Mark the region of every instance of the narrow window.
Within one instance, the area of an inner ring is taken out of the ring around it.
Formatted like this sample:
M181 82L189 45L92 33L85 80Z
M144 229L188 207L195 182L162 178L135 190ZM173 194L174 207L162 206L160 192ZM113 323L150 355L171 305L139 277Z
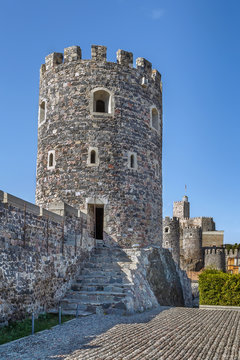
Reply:
M91 164L95 164L96 162L96 154L95 150L92 150L90 156L90 162Z
M169 228L167 226L165 229L165 233L169 233Z
M131 169L137 170L137 154L133 152L130 152L129 150L128 155L128 168Z
M56 165L55 158L55 150L50 150L48 153L48 157L47 168L50 170L54 169Z
M49 158L49 167L53 167L53 159L54 161L53 157L53 153L50 153Z
M133 153L130 157L130 166L131 168L135 168L135 159Z
M45 101L42 101L39 106L39 122L40 124L44 122L45 121L46 113L46 105Z
M88 152L87 162L87 166L95 166L95 167L99 165L99 161L98 148L94 147L89 147Z
M152 108L151 113L151 121L152 125L151 123L152 127L156 130L159 130L159 117L158 110L156 108Z
M104 101L100 100L97 100L96 103L96 112L106 113L105 112L105 105Z

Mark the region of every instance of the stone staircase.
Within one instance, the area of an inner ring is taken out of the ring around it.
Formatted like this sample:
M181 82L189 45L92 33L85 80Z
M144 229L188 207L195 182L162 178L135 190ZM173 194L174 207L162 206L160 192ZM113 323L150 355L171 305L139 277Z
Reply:
M70 290L68 290L65 296L61 301L62 314L76 315L77 311L79 316L86 316L95 313L123 313L127 311L126 303L132 295L131 286L121 268L118 264L118 262L130 262L130 260L124 251L118 247L111 248L104 246L103 241L97 241L97 245L93 253L81 272L76 278L72 285Z

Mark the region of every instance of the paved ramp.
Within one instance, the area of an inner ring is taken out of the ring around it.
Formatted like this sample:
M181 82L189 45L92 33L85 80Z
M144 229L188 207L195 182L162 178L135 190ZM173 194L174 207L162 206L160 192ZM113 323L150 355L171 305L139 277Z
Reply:
M66 324L11 344L4 346L0 346L0 360L15 360L19 359L28 360L42 359L89 360L174 360L211 360L240 360L240 312L232 310L214 310L179 308L164 308L159 311L152 311L127 317L123 317L112 315L103 316L93 315L87 318L75 320Z

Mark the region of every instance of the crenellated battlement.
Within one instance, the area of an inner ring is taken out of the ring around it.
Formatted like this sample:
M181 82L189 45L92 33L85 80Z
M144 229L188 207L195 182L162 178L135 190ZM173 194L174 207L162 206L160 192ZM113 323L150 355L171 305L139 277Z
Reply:
M166 218L165 216L163 220L166 221L177 221L178 223L179 219L176 217L170 217L166 216Z
M194 225L187 225L189 226L184 226L183 229L186 230L184 229L192 230L196 230L196 229L200 230L202 228L200 226Z
M77 62L93 61L100 64L107 63L107 47L100 45L91 45L91 60L87 59L82 59L82 49L78 46L72 46L64 49L64 53L60 53L54 52L45 57L45 64L42 64L40 70L40 76L42 77L48 71L62 64L68 64L72 62ZM152 69L152 64L144 58L140 57L136 59L136 66L135 70L142 72L144 76L150 78L156 83L160 85L161 83L161 75L156 69ZM128 67L133 68L133 53L120 49L116 52L116 65L124 66Z
M204 251L205 255L214 254L225 254L225 256L231 257L240 257L240 250L236 249L232 250L233 249L228 250L225 248L205 248Z
M205 255L212 254L225 254L225 249L223 248L207 248L209 249L204 249L204 253Z

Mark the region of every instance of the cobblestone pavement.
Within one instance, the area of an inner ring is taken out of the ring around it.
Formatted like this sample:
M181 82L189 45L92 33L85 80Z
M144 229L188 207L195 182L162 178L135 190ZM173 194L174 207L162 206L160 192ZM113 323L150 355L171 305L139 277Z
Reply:
M198 359L205 360L240 360L240 312L232 310L213 310L182 308L162 308L139 314L123 317L111 315L94 315L69 322L65 324L43 332L9 344L0 346L0 360L56 360L60 359L71 360L134 360L138 359L151 360L193 360Z

